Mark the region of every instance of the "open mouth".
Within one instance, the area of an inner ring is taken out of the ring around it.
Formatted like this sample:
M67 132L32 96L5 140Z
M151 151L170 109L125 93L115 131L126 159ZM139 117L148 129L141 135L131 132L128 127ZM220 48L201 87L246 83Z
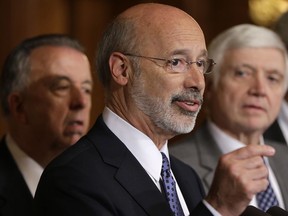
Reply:
M186 111L193 112L197 112L199 109L201 105L200 101L197 100L187 101L176 100L175 103L180 107Z

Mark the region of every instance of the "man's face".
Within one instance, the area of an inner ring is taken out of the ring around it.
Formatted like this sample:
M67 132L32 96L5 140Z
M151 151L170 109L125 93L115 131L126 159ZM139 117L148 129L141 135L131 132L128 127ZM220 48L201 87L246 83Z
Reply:
M234 49L227 51L223 58L222 63L220 79L217 87L213 88L209 92L209 108L211 111L212 120L223 129L233 134L242 133L252 133L257 132L263 133L266 128L273 122L278 114L284 94L285 64L284 58L282 54L279 50L270 48L243 48L241 49Z
M87 57L80 52L70 48L64 47L58 47L47 46L36 48L31 54L31 67L29 87L23 92L23 105L25 112L27 126L40 138L46 141L51 141L51 147L53 144L55 148L64 148L75 143L79 138L87 132L89 125L91 102L92 80L89 63Z
M165 134L175 135L189 132L193 129L197 115L201 107L203 94L205 85L203 73L199 72L195 64L189 65L186 72L181 73L171 70L170 65L163 61L144 59L138 59L140 63L139 68L140 73L139 77L135 76L132 82L131 93L132 97L135 102L137 107L145 114L156 127L161 133L165 132ZM168 60L182 58L188 61L206 60L207 56L205 42L201 29L190 19L184 20L180 23L175 22L172 26L161 25L161 31L156 31L155 35L150 32L150 37L149 44L141 50L141 55L169 59Z

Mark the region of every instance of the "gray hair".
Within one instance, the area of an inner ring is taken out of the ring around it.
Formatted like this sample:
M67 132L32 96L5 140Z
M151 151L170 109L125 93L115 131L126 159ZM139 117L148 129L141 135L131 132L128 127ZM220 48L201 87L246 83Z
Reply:
M104 33L102 38L98 45L98 48L96 58L96 72L100 81L105 89L109 87L111 79L111 75L109 65L109 61L110 55L114 52L120 52L124 54L127 53L133 53L137 54L139 47L137 50L138 40L136 33L135 21L130 18L118 17L109 25ZM138 68L138 62L135 58L135 61L132 61L132 65L134 68Z
M4 115L8 116L10 112L9 108L8 99L9 95L13 92L20 92L24 90L29 84L30 66L30 55L33 50L39 47L44 46L63 46L72 48L80 52L84 53L84 49L77 40L73 39L66 35L58 34L48 34L44 35L41 35L26 39L15 48L7 57L4 63L1 74L0 79L0 91L1 107Z
M208 48L209 57L213 58L216 64L211 75L212 81L215 88L217 86L221 75L220 70L223 63L222 61L224 55L227 50L237 48L275 48L280 50L283 54L285 61L285 69L286 69L284 74L285 78L285 90L287 89L288 83L288 61L286 49L284 44L278 35L270 29L250 24L242 24L230 28L223 32L213 39Z

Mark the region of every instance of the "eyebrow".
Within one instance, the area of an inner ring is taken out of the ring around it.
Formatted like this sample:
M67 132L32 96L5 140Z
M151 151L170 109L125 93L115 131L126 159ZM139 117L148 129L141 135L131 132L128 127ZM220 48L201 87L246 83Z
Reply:
M269 72L267 73L276 73L284 77L286 75L284 74L280 71L277 69L269 69L264 71L265 73ZM254 67L248 64L244 64L236 66L236 68L243 67L245 67L251 69L252 71L256 71L258 70Z
M250 69L254 71L256 71L258 70L254 67L248 64L242 64L240 65L239 65L235 68L240 67L245 67Z
M93 81L91 80L85 80L85 81L81 83L83 84L88 84L92 86L93 86Z
M248 64L243 64L238 66L239 67L246 67L251 69L252 70L258 70L256 68ZM276 68L277 69L273 68L275 69L271 68L272 69L267 68L269 69L264 71L270 71L281 72Z
M60 76L56 75L56 76L53 80L52 78L53 83L58 82L64 80L68 81L69 82L73 83L73 82L69 77L65 76ZM82 84L88 84L92 86L93 85L93 81L91 80L86 80L81 83Z
M177 55L181 54L183 55L190 56L188 55L191 51L187 49L176 49L178 50L174 50L172 53L172 55ZM203 49L204 50L201 50L200 54L197 55L197 58L201 57L205 57L208 58L208 54L207 50Z

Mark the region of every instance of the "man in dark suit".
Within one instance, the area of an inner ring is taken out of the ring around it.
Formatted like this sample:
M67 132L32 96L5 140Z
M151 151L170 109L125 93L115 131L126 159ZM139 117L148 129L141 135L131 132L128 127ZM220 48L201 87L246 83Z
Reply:
M228 192L221 181L216 181L214 190L203 200L205 196L202 186L197 175L194 170L173 157L169 157L167 141L176 135L189 132L193 129L196 117L201 106L204 89L204 74L209 72L213 65L213 60L208 58L203 33L196 21L189 15L183 11L171 6L159 4L148 3L133 6L122 13L112 22L104 34L98 49L97 62L97 72L105 90L106 98L106 105L103 112L87 135L53 161L45 170L39 183L35 197L35 215L83 215L88 216L102 215L137 216L152 215L156 216L183 215L239 215L247 205L246 197L237 198L232 200L224 196L218 196L219 189L224 194L239 194L238 190ZM268 147L258 147L238 152L239 155L273 155L273 149ZM239 185L238 179L230 179L231 173L227 172L222 174ZM265 167L259 164L260 172L265 172ZM169 197L171 192L175 198ZM166 161L171 163L171 169Z
M32 215L32 202L38 182L44 168L53 158L78 140L82 135L88 131L90 115L91 101L92 79L89 61L83 50L82 46L75 40L64 35L54 34L50 35L42 35L27 39L17 46L6 59L0 78L1 106L7 127L7 132L0 144L0 216Z
M264 142L263 133L274 121L278 113L286 90L288 73L287 68L287 54L284 45L276 34L269 29L246 24L233 27L223 32L212 41L208 48L209 54L219 62L207 81L206 96L208 119L203 125L189 135L170 147L170 153L196 169L207 192L213 184L213 178L217 178L215 172L218 159L230 161L238 176L242 176L244 181L263 178L267 176L254 176L249 164L241 164L242 158L231 158L231 153L253 146L270 145L276 150L276 154L272 157L264 159L269 171L269 181L278 201L278 206L288 209L287 163L288 148L278 143L272 142ZM251 196L251 205L262 207L258 194ZM268 205L262 210L266 211ZM232 181L227 187L232 185Z

